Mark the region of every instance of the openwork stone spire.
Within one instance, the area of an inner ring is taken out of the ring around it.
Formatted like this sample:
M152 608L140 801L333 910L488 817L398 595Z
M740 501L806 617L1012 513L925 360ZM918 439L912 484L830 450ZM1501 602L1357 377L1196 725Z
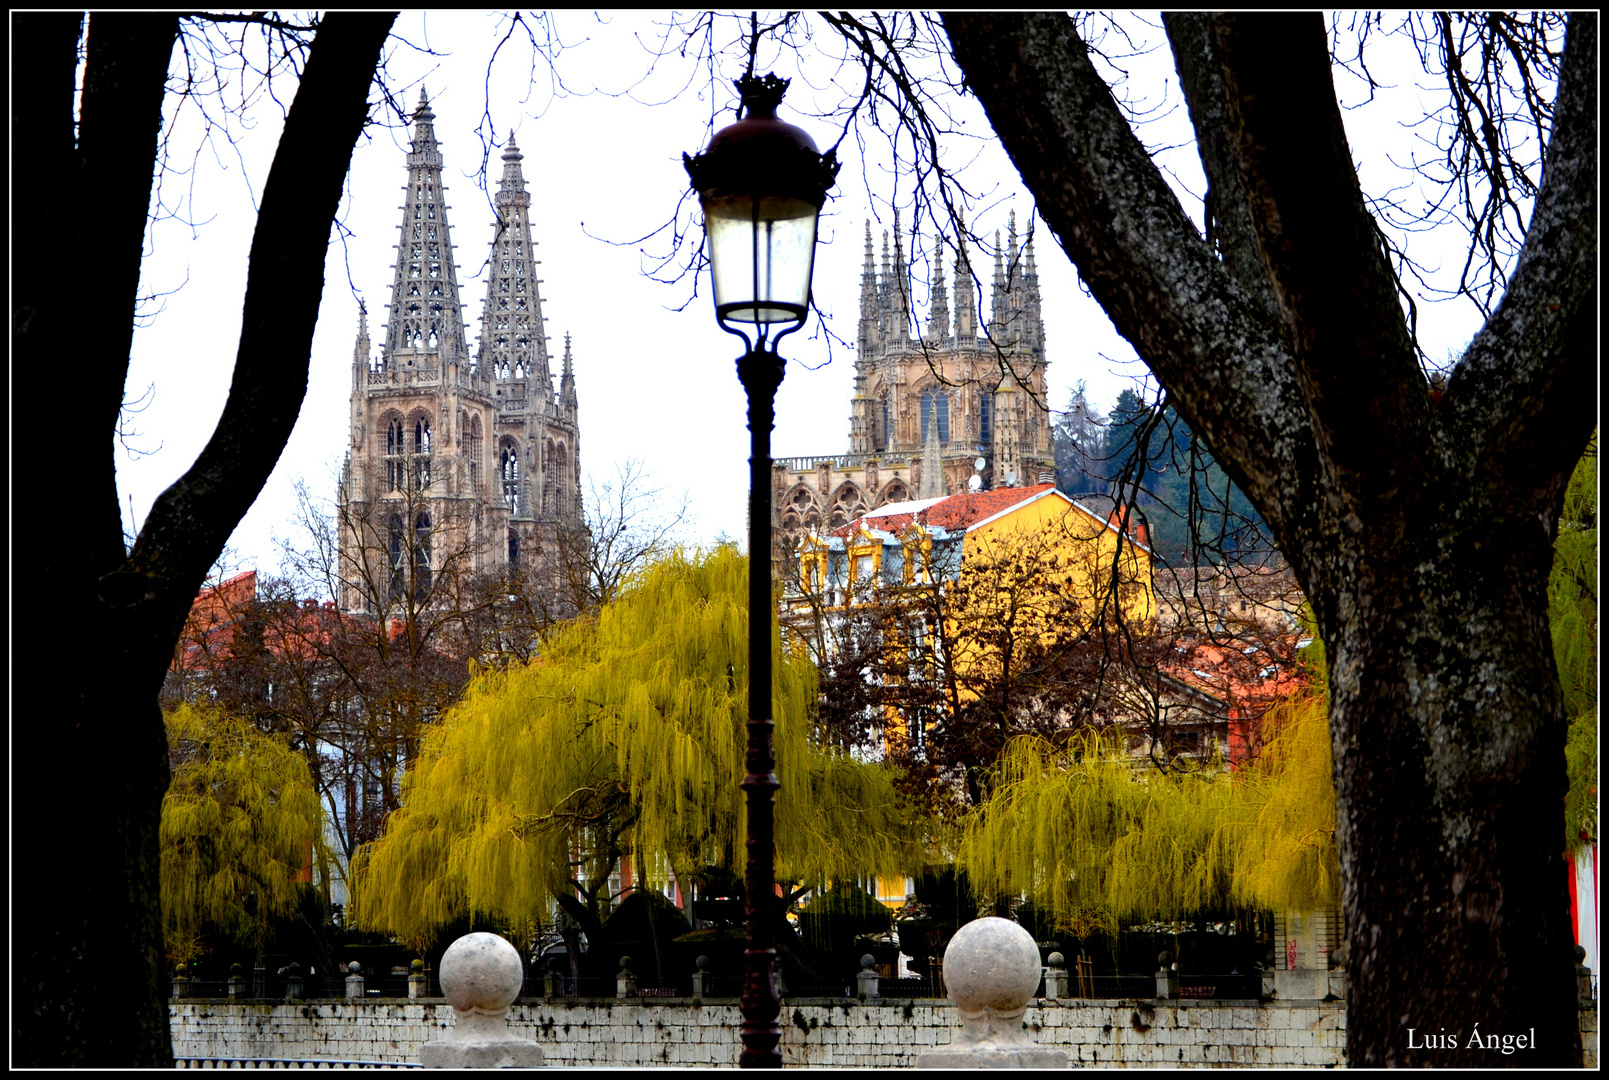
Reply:
M934 247L931 261L933 277L930 290L929 315L926 336L930 344L943 343L950 335L950 310L945 281L942 236L934 238Z
M972 344L976 339L978 325L976 305L976 294L967 249L966 232L963 224L957 231L957 256L954 268L953 290L955 313L955 335L958 345Z
M868 360L878 340L877 320L878 316L878 278L869 219L865 223L865 247L861 283L858 346L859 354L856 362Z
M381 367L407 366L417 369L441 369L447 365L467 361L462 314L441 178L442 158L432 124L435 118L423 89L416 112L412 150L407 156L408 176L393 287Z
M493 199L498 218L490 253L486 300L483 309L478 370L496 380L527 380L528 393L512 395L517 399L523 396L534 408L552 402L554 394L534 250L530 226L530 199L520 167L523 156L512 136L503 154L504 169L500 186Z
M571 334L566 332L559 397L562 409L567 413L573 415L578 407L574 374L572 365Z

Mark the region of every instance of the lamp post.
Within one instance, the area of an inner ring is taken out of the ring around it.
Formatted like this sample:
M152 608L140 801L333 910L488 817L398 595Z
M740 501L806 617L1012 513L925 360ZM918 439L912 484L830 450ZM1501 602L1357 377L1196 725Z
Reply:
M746 883L746 975L741 997L742 1068L780 1068L779 997L776 980L773 801L777 787L772 731L770 436L774 419L774 397L786 370L775 349L781 338L802 326L807 316L818 216L839 167L832 152L822 156L806 133L774 115L789 82L770 75L738 79L743 117L716 133L704 153L683 160L703 209L717 320L722 329L744 340L746 352L737 362L738 376L747 393L751 440L749 518L749 720L744 787L748 820Z

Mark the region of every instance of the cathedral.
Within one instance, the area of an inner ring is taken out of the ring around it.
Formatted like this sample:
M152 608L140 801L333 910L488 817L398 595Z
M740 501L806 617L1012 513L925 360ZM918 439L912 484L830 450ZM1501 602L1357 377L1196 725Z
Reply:
M964 238L956 246L953 287L948 294L938 251L925 331L914 327L910 282L896 215L891 258L885 231L880 273L867 223L848 453L773 459L773 528L777 549L791 549L807 531L834 529L883 504L996 488L1030 485L1054 479L1054 456L1046 393L1045 335L1032 237L1020 248L1013 212L1004 247L996 232L990 316L986 327L979 324L977 294Z
M506 572L515 566L538 567L565 528L582 526L576 389L567 334L558 386L554 387L531 230L529 195L521 169L522 155L511 137L503 156L503 175L493 201L496 213L477 348L468 345L442 179L443 161L433 127L434 115L422 91L414 126L389 308L378 350L373 348L364 311L354 352L349 445L338 494L343 612L380 614L404 599L427 600L440 576Z

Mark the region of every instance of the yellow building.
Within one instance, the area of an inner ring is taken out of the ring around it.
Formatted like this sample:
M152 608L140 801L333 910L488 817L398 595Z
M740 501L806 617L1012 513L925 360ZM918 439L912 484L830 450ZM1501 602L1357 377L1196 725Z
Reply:
M827 534L811 533L800 544L799 575L784 600L784 621L791 635L821 662L834 658L853 634L875 633L882 648L901 659L881 664L880 678L906 678L942 688L951 708L975 699L980 684L1015 676L1013 665L1030 644L1051 648L1075 641L1092 627L1121 617L1134 626L1148 626L1157 612L1150 553L1144 523L1122 533L1112 507L1074 500L1047 483L884 505ZM895 710L885 710L885 733L893 739L911 730L920 747L924 725L913 726Z

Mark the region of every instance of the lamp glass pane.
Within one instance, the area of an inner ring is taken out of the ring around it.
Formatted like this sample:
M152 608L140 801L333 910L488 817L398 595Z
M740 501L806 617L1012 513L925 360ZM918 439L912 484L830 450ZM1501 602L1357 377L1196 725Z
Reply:
M703 202L717 312L733 322L773 323L799 321L808 305L818 208L801 199L741 196L709 198Z

